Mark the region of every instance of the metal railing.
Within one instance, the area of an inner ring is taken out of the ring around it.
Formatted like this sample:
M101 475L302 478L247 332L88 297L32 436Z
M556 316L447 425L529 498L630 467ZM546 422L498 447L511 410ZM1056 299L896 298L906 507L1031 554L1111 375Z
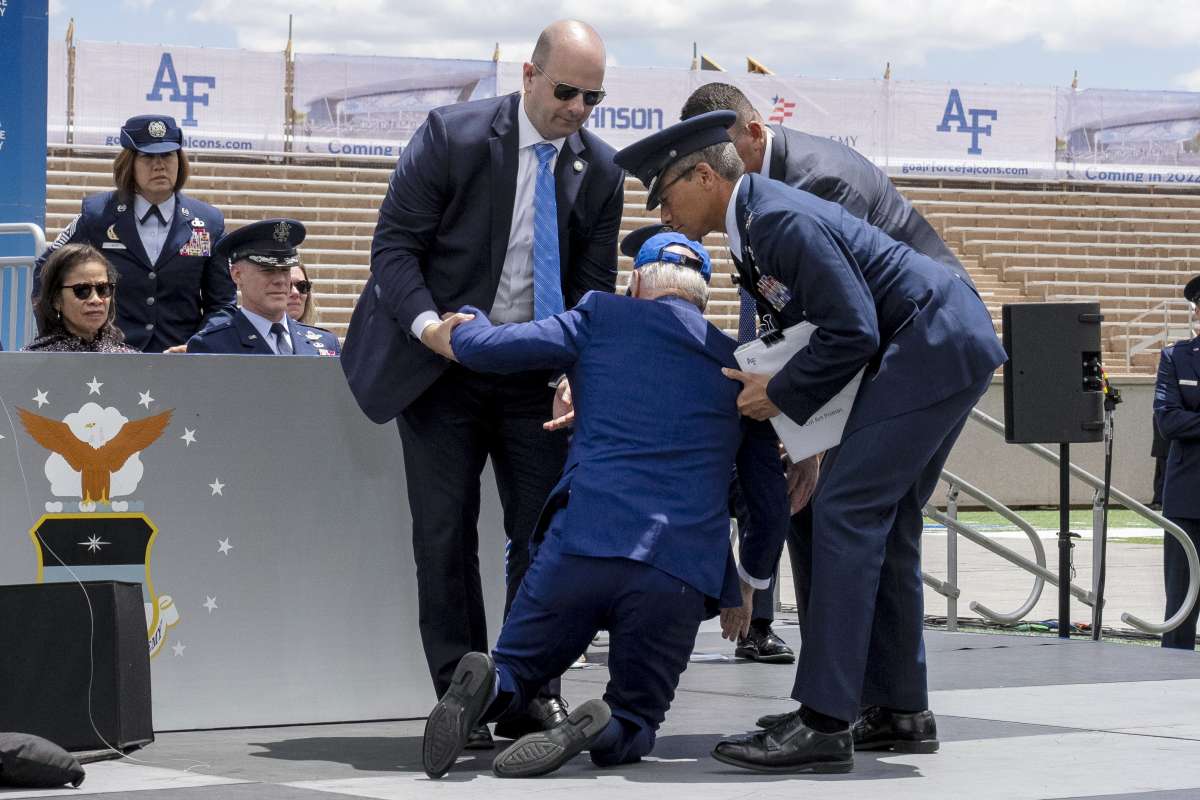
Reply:
M1029 613L1039 600L1045 584L1060 585L1058 576L1046 568L1045 553L1036 531L1008 507L949 471L943 470L942 477L950 486L946 512L942 513L931 505L926 506L923 513L947 526L947 581L923 573L924 582L947 599L947 629L956 630L958 620L957 603L961 593L957 577L957 536L962 536L1032 574L1035 578L1029 595L1019 608L1009 613L995 612L977 601L970 604L972 610L995 622L1013 624ZM1116 488L1110 488L1112 504L1122 506L1153 522L1178 541L1186 555L1189 571L1188 589L1182 606L1173 616L1161 623L1149 622L1129 613L1123 613L1120 620L1143 633L1161 634L1177 627L1189 614L1200 593L1200 557L1185 532L1175 524ZM1034 550L1033 562L956 519L959 493L966 493L1015 524L1029 537ZM1096 492L1093 508L1097 510L1102 502L1103 481L1072 462L1069 466L1071 475L1092 487ZM1070 594L1089 607L1095 604L1098 570L1093 569L1093 587L1089 591L1071 583ZM971 412L972 418L1000 435L1004 433L1003 423L976 409ZM1047 447L1035 444L1020 444L1026 449L1054 465L1059 465L1059 456ZM1093 513L1093 533L1098 535L1101 514ZM1099 550L1093 547L1093 561L1098 562Z
M1142 352L1159 348L1175 339L1188 338L1192 335L1190 304L1184 299L1167 299L1123 323L1126 343L1125 364L1127 368L1131 367L1133 357ZM1132 328L1145 320L1154 321L1154 316L1161 316L1162 328L1153 334L1135 338ZM1172 324L1172 311L1181 311L1188 321L1182 324Z
M32 271L34 263L46 247L45 235L41 227L33 223L0 223L0 235L24 235L33 237L32 254L16 256L0 256L0 340L7 349L15 350L25 345L33 333L33 317L29 299L32 288Z

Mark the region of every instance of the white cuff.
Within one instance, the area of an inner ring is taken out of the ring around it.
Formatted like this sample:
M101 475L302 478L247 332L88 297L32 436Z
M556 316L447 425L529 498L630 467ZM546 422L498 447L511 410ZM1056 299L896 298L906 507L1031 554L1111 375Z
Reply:
M424 330L428 325L440 322L440 317L436 311L426 311L417 315L413 322L410 330L415 338L420 341Z
M737 566L738 573L741 580L756 590L760 590L767 589L770 585L771 581L770 577L763 579L756 579L750 576L740 563Z

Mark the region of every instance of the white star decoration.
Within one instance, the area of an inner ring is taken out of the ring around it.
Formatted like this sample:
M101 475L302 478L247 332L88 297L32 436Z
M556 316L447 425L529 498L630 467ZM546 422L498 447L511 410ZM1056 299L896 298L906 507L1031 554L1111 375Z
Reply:
M207 485L212 489L212 496L221 495L223 496L223 489L225 485L220 482L218 477L216 478L213 483Z
M181 656L186 648L186 646L180 642L176 642L171 648L175 656Z
M185 428L185 433L180 437L185 443L185 447L196 442L195 434L195 430Z
M143 392L139 392L139 398L138 404L143 406L147 409L149 409L151 403L155 402L151 396L149 390Z
M85 383L85 385L89 387L89 395L93 394L100 395L100 388L104 384L97 380L96 376L93 376L92 382Z
M228 555L229 551L233 549L233 547L230 543L228 538L219 540L219 545L218 549L221 554Z
M109 542L101 541L99 537L93 534L87 541L77 543L78 545L87 547L90 552L98 552L102 547L102 546L110 544Z
M37 388L35 396L32 401L38 404L39 409L48 403L47 392Z
M214 610L218 608L215 597L206 596L206 601L201 605L207 609L210 614Z

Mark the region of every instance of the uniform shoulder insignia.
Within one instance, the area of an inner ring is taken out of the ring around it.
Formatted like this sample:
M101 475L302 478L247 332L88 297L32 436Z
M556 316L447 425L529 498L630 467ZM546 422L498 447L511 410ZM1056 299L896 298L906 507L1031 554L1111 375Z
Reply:
M230 328L233 324L233 319L226 317L212 321L202 329L195 334L201 336Z
M52 242L48 249L52 251L57 249L68 243L74 235L82 214L75 217L61 232L57 238Z

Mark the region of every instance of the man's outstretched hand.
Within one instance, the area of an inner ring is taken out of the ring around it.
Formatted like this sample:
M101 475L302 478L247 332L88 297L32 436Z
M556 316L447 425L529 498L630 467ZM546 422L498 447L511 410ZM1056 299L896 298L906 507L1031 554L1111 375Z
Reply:
M722 372L726 377L740 381L744 386L737 399L738 413L756 420L767 420L781 413L780 409L768 398L766 388L770 378L769 374L749 373L737 369L723 368Z

